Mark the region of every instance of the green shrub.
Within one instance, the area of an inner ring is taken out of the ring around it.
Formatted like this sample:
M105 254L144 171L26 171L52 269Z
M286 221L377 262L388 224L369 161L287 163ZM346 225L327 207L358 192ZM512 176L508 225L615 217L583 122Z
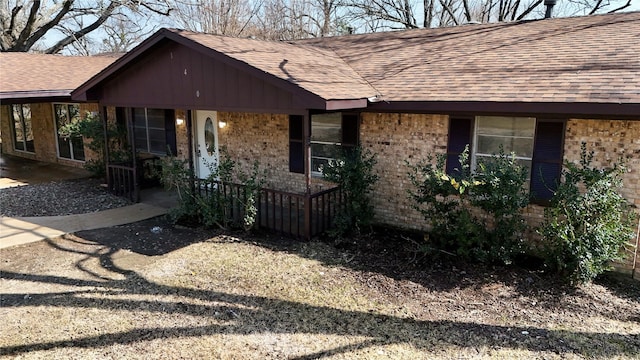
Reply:
M333 229L329 231L329 235L338 239L347 235L359 235L363 229L371 225L374 214L370 196L373 186L379 177L374 172L374 167L377 162L375 154L368 150L357 147L352 149L344 150L337 157L322 168L323 178L340 186L343 196L343 205L335 216Z
M196 188L195 177L186 160L180 160L173 157L168 157L163 160L161 180L167 189L175 189L178 194L178 205L169 212L173 222L180 222L195 223L210 227L215 226L222 228L239 227L249 230L255 223L258 211L256 198L264 182L264 176L259 170L259 164L257 160L253 165L251 172L247 174L237 170L237 164L231 157L223 147L220 151L220 164L207 164L210 170L210 175L200 183L209 190ZM240 194L225 190L234 180L238 181L242 189ZM239 220L232 217L232 209L242 208L243 217Z
M100 115L89 112L86 112L85 116L76 121L66 124L58 129L59 135L71 137L74 136L82 136L86 141L87 147L98 156L85 162L84 167L96 177L104 177L106 169L105 158L105 142L104 125ZM109 154L112 162L126 161L130 159L130 150L127 144L127 130L113 123L107 123L107 131L109 139Z
M169 210L169 215L174 223L179 222L188 222L201 223L199 211L194 190L194 181L195 177L193 172L189 166L188 160L181 160L173 156L167 156L162 159L160 179L166 190L175 190L178 198L178 205Z
M574 283L588 282L605 271L611 269L611 262L621 258L623 249L626 243L635 236L634 230L636 215L619 191L622 186L622 176L625 172L624 163L615 163L612 168L600 169L591 166L593 156L593 152L588 153L583 142L580 163L576 164L567 162L563 174L563 181L559 186L551 202L551 206L545 209L545 219L538 231L543 241L545 262L549 269Z
M414 188L408 191L414 208L421 212L429 225L429 243L425 244L423 250L434 254L440 251L455 254L465 259L483 262L511 263L516 256L524 252L524 233L526 226L520 210L528 204L528 196L524 186L527 180L527 170L519 165L513 154L507 155L502 150L488 161L478 162L476 172L470 170L468 158L469 151L467 146L459 158L462 168L457 170L455 177L447 174L445 165L446 159L444 155L437 156L435 163L431 156L415 165L410 165L409 178Z

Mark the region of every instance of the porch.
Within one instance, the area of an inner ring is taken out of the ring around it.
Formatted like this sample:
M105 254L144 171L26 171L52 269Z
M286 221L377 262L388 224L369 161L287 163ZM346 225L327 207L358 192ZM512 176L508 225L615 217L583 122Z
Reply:
M312 193L297 193L265 188L259 188L254 196L256 215L253 228L271 231L283 235L301 239L308 240L325 232L333 226L335 216L343 203L343 194L339 186ZM204 198L213 198L220 199L220 204L228 222L237 225L243 223L251 196L243 184L231 183L225 183L200 179L194 179L191 191ZM133 201L140 201L141 194L140 185L142 175L139 171L145 171L145 166L135 166L121 163L107 165L108 188L111 192L120 196L127 197Z

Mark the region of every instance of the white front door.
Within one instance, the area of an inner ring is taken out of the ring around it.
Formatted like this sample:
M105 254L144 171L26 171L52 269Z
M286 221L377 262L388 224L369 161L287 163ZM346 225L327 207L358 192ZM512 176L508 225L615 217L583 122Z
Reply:
M218 131L217 112L213 111L196 111L196 125L194 129L196 142L194 143L196 159L195 158L196 176L201 179L205 179L213 172L217 169L219 156L218 149Z

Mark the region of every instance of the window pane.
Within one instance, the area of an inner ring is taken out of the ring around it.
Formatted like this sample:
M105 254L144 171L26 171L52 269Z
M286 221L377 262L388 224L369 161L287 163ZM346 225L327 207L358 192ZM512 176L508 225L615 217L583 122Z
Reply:
M133 117L135 122L138 123L144 123L145 121L145 109L143 108L134 108L133 111Z
M70 138L72 142L73 148L73 159L78 160L84 161L85 159L83 137L79 136L78 136Z
M14 131L14 146L16 150L20 150L32 152L35 152L34 141L31 119L31 112L29 104L25 104L21 105L13 105Z
M56 104L54 105L56 121L56 126L58 130L58 133L60 133L60 129L65 125L69 123L67 113L67 109L66 105L60 104Z
M165 154L167 151L165 133L164 129L160 130L156 129L148 129L150 147L149 150L151 152Z
M147 141L147 136L146 129L145 127L139 128L141 127L136 126L134 130L134 139L136 147L137 150L148 151L147 146L148 146Z
M491 135L527 137L533 137L535 129L535 118L511 117L499 117L477 116L478 126L477 128L478 134Z
M80 115L79 106L74 104L70 104L72 105L68 105L68 113L70 121L71 122L76 122L80 120Z
M165 111L160 109L147 109L147 121L149 128L165 129Z
M327 159L323 159L312 157L311 162L311 171L314 172L321 172L321 168L322 166L326 166L329 160Z
M311 152L313 157L335 158L338 154L339 149L339 145L329 144L323 144L311 143Z
M530 173L532 161L531 160L521 159L516 159L516 163L520 166L527 170L527 177ZM493 156L487 156L477 155L476 160L476 164L482 163L487 164L491 162L494 158Z
M76 123L80 120L80 116L79 106L75 104L54 104L54 111L56 127L58 135L58 149L59 157L63 158L79 160L84 160L84 151L82 136L75 136L69 137L69 129L65 129L66 126Z
M342 138L341 113L332 113L330 114L322 114L312 115L312 141L320 141L325 142L340 143Z
M479 135L477 138L477 153L481 154L494 155L499 153L500 145L502 145L505 153L508 154L512 152L515 152L517 156L531 158L533 150L533 139L525 138L497 137L491 136Z
M25 139L23 127L23 122L22 107L19 105L13 105L14 132L14 146L16 150L25 150Z
M62 159L63 158L71 159L71 157L70 138L66 137L58 136L58 141L59 155Z

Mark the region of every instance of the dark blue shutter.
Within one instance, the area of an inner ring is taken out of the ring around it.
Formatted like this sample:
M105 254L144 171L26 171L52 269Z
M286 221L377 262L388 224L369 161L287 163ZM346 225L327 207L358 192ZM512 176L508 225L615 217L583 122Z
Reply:
M290 172L300 173L304 173L305 166L304 141L304 116L300 115L289 115L289 166Z
M359 116L356 114L343 114L342 119L342 137L341 142L344 149L347 150L355 148L358 144L359 136Z
M451 117L449 121L449 128L447 150L446 173L454 176L462 169L459 159L459 155L464 151L466 145L472 144L473 128L474 123L472 118L455 117Z
M536 129L535 140L532 163L531 174L531 183L530 188L531 194L531 198L534 203L545 204L553 197L559 183L562 169L565 121L561 120L552 120L538 119Z
M174 110L168 109L165 112L165 139L167 147L167 152L171 153L166 155L173 155L173 156L177 155L176 131L175 118L175 114Z

